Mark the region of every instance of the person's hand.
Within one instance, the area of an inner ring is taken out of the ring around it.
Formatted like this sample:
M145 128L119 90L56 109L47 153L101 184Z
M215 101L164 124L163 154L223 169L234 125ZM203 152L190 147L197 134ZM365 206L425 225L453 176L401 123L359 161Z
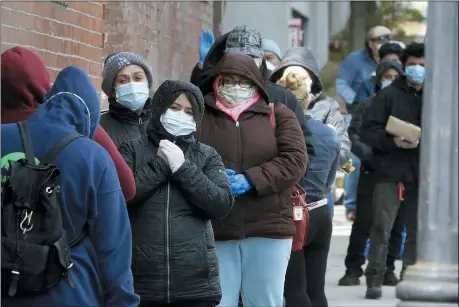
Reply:
M173 173L174 173L182 166L185 161L184 154L182 150L175 144L167 140L161 140L159 144L159 149L163 155L164 155L169 166L172 172Z
M232 192L235 197L239 196L245 193L251 189L252 187L244 175L240 174L238 174L231 177L230 178L231 188L232 186Z
M214 44L215 40L213 32L208 29L207 29L200 31L199 38L199 55L200 57L199 64L203 65L206 56L213 44Z
M413 143L405 141L404 137L396 137L395 136L394 141L397 147L404 149L413 149L417 147L419 143L419 140L416 141L416 143Z
M225 172L228 176L229 177L231 178L232 177L236 174L234 170L230 169L225 169Z

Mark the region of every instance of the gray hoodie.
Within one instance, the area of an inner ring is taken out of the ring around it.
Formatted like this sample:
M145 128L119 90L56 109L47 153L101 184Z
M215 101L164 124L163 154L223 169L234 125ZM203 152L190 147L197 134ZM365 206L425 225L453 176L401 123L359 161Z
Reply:
M280 63L273 72L270 78L270 82L277 82L282 76L284 69L290 66L300 66L308 70L313 78L315 79L311 88L311 92L314 98L311 100L306 113L315 119L327 124L334 126L338 134L341 143L340 160L342 166L349 161L351 154L351 143L347 131L347 126L343 116L340 112L340 108L337 101L330 97L326 96L322 93L323 89L320 78L320 71L316 60L311 50L304 47L294 47L287 50Z

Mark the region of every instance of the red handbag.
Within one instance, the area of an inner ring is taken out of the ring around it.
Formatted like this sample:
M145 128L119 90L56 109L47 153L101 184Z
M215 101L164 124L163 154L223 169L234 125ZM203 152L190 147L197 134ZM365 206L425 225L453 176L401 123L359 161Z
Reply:
M292 251L297 251L302 249L304 245L308 230L309 226L309 211L305 199L306 194L303 188L297 184L292 188L292 195L291 197L292 201L293 213L293 217L296 229L296 233L293 239Z

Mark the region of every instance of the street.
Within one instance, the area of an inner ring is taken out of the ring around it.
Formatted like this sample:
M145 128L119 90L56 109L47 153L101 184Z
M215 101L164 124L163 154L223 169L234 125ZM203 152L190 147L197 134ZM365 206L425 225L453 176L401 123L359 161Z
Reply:
M364 298L366 289L364 276L360 278L361 286L341 287L337 285L338 281L343 275L345 271L344 260L348 243L352 223L345 219L344 210L344 206L335 206L335 213L333 223L333 235L331 243L331 247L328 259L328 266L326 278L326 291L328 302L330 307L347 306L359 307L377 306L396 306L398 300L395 298L395 287L383 287L383 298L379 300L367 300ZM397 261L396 266L396 273L399 274L401 267L401 261Z

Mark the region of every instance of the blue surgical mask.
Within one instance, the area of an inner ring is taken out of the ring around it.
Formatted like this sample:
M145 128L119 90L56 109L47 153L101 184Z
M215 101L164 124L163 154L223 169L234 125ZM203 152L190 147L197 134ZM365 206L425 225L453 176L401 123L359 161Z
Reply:
M149 96L149 88L148 83L144 82L131 82L131 83L120 85L115 88L115 98L118 103L123 106L133 111L136 111L142 108L145 104Z
M387 87L392 84L392 81L388 80L385 80L381 82L381 89L383 89Z
M408 80L412 83L416 85L420 84L424 82L425 73L425 69L423 66L419 65L413 65L405 68L405 74Z

